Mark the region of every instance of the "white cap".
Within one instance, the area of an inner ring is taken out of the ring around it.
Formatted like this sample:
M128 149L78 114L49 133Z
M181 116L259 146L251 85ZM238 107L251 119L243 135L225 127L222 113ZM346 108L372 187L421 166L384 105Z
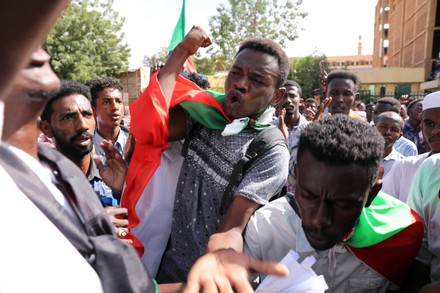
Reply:
M440 108L440 91L436 91L438 92L431 93L426 96L425 97L423 101L423 111L433 108Z

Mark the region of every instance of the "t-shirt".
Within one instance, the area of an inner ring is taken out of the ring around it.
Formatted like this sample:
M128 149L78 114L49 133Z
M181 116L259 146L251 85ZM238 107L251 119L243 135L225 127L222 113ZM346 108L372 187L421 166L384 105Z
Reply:
M416 173L413 180L408 199L408 205L414 209L421 217L424 223L424 235L421 249L418 255L417 260L430 267L431 271L431 281L440 281L440 171L440 154L435 154L426 159L422 164Z
M164 255L157 279L160 283L185 281L190 268L198 257L204 254L209 236L216 232L222 219L220 208L224 191L229 182L229 177L236 163L244 154L250 143L257 133L255 129L246 129L236 135L223 137L220 130L211 130L201 127L199 131L195 132L189 145L188 154L183 163L179 179L177 185L170 241ZM286 146L278 145L267 151L253 162L251 166L246 172L238 187L234 190L232 194L242 196L261 205L265 205L271 197L281 189L287 177L289 154ZM190 128L195 125L190 123Z

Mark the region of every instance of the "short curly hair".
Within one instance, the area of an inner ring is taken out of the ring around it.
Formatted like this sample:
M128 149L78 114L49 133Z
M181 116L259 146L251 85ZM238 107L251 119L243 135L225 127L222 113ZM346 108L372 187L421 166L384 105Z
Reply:
M302 96L302 89L300 85L295 81L290 80L286 80L286 81L283 86L286 87L288 86L295 87L297 88L299 93L300 97Z
M91 101L93 107L97 106L96 105L96 101L100 92L105 89L110 88L116 89L122 92L123 91L123 87L121 83L118 79L112 78L108 77L110 78L103 78L91 79L84 84L90 88L92 100Z
M360 121L341 114L327 116L327 117L317 122L310 123L301 134L298 149L297 157L299 162L303 154L307 151L316 159L327 164L335 166L343 166L356 165L364 167L367 173L368 185L372 187L381 164L384 148L384 139L376 129L365 122Z
M278 80L276 86L277 89L283 86L287 79L288 74L290 66L289 59L287 55L280 45L276 42L270 39L264 38L250 38L243 42L239 48L238 52L237 52L236 56L245 49L249 49L265 53L274 57L277 59L279 67L279 73Z
M50 122L50 118L53 112L52 106L55 101L61 98L69 96L78 94L82 95L87 98L88 101L91 102L91 93L89 88L83 84L75 81L71 81L63 80L61 83L61 87L57 95L48 101L40 116L41 120Z
M385 98L381 98L376 101L376 105L380 103L390 105L391 107L390 111L392 111L398 114L400 114L401 108L401 103L396 99L392 97L383 97Z
M327 78L327 85L330 84L331 81L335 79L345 79L352 80L355 85L357 91L360 85L360 79L356 73L344 70L336 70L331 72L330 72Z

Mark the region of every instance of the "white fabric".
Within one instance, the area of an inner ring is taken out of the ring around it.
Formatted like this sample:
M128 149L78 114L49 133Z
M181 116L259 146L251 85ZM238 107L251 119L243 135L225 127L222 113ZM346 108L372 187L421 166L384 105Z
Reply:
M431 93L425 96L424 100L423 101L423 111L433 108L440 108L440 91L436 91L438 92Z
M136 206L136 211L141 223L131 230L136 237L143 243L145 250L142 259L142 261L153 278L156 276L164 250L165 250L171 231L171 227L176 187L182 164L184 158L181 155L182 142L178 141L169 143L169 148L161 155L161 162L159 166L145 188Z
M226 136L235 135L239 133L248 125L250 121L250 117L245 117L243 118L239 118L234 120L230 123L226 125L222 133L221 132L222 136ZM272 120L275 110L276 109L272 107L268 107L263 113L255 122L256 126L262 125L262 126L271 124Z
M418 260L431 268L431 281L440 281L440 171L440 154L434 154L424 161L418 170L413 180L408 199L408 205L421 216L424 223L424 235L421 248L417 258Z
M97 274L68 240L26 196L20 191L4 169L0 167L0 180L3 191L2 203L3 207L2 212L3 219L10 222L10 225L5 225L0 243L0 293L19 292L42 292L49 293L70 292L74 293L81 292L103 292L100 281Z
M401 154L393 147L392 151L382 160L382 164L384 168L384 172L383 176L386 176L391 169L394 164L404 158L405 157Z
M413 178L417 171L420 166L430 153L425 153L420 155L414 156L406 157L394 163L391 169L388 173L383 179L382 191L399 199L404 202L408 201L407 200Z
M67 213L74 222L78 226L82 225L77 215L74 211L70 203L56 186L52 182L50 173L51 171L43 166L34 158L25 152L15 147L9 146L10 150L16 154L35 174L45 185L51 193L61 206L63 206Z
M301 220L284 197L270 203L256 211L248 223L246 230L244 252L251 255L260 260L267 260L279 262L291 249L298 253L300 263L305 257L312 256L316 257L316 262L312 267L317 275L323 275L329 287L328 292L386 292L391 283L382 276L365 265L351 253L342 246L337 245L330 249L325 251L320 251L313 249L307 240L301 225Z

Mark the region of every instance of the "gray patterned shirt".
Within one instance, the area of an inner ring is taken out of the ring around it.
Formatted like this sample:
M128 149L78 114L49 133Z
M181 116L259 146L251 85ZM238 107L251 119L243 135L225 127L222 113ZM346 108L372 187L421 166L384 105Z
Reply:
M237 135L223 137L220 131L202 128L195 132L188 149L188 154L183 164L177 186L174 208L171 234L167 249L164 254L157 279L160 283L169 282L185 282L191 266L205 251L209 236L216 232L222 219L220 209L223 193L226 187L235 164L244 154L250 143L257 133L255 129L246 129ZM242 196L261 205L265 205L271 197L281 189L287 177L288 171L289 153L286 147L282 145L278 145L266 151L261 157L255 160L247 171L233 194Z

